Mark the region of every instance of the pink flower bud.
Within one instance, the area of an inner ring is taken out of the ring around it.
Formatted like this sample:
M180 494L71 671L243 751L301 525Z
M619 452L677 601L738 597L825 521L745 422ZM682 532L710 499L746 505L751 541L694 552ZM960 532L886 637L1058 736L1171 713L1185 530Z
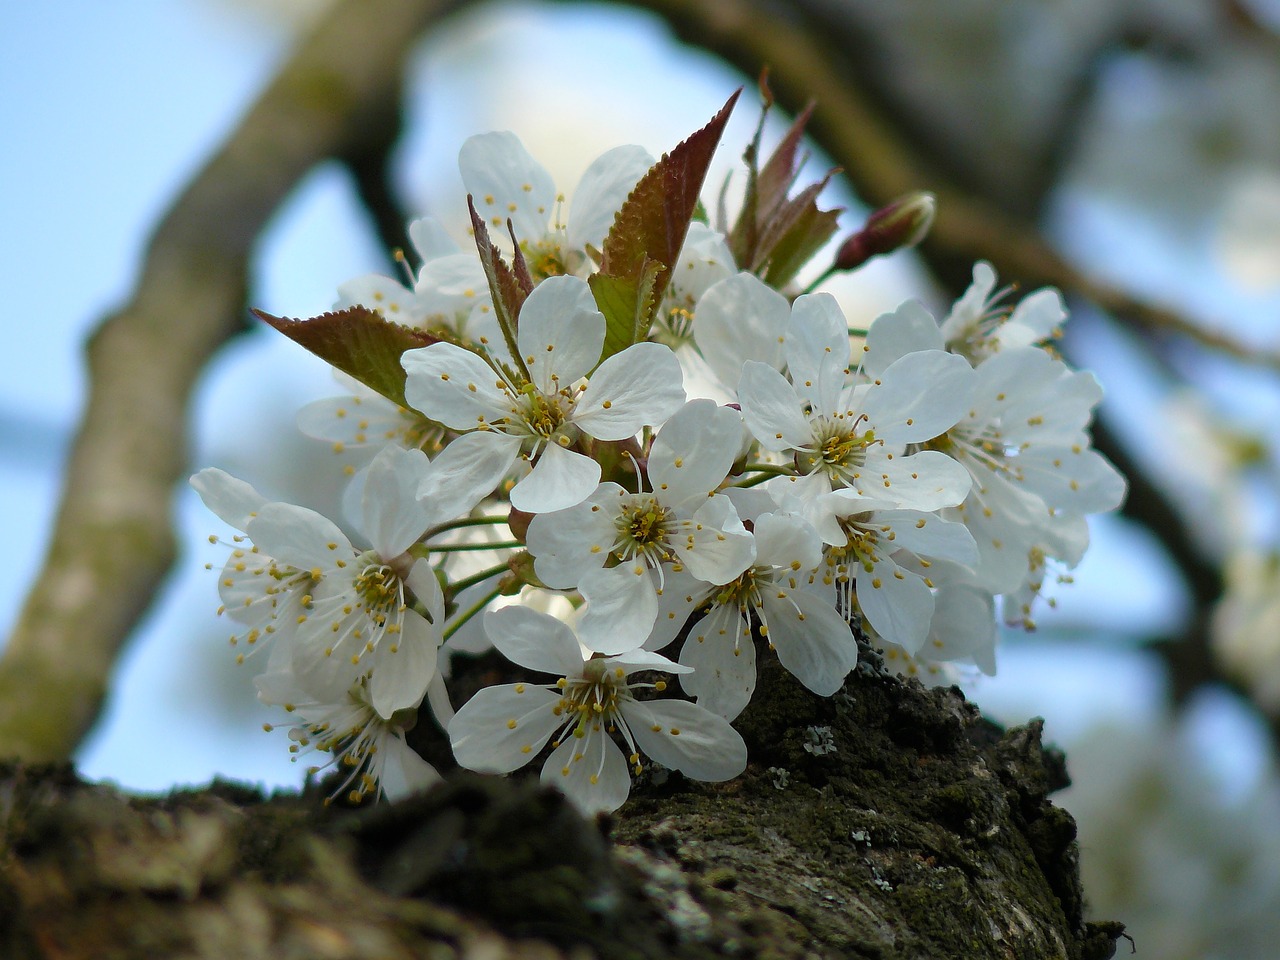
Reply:
M936 199L932 194L925 192L914 192L903 196L872 214L862 229L848 238L838 252L832 267L833 271L855 269L875 256L914 246L926 236L932 224L936 209Z

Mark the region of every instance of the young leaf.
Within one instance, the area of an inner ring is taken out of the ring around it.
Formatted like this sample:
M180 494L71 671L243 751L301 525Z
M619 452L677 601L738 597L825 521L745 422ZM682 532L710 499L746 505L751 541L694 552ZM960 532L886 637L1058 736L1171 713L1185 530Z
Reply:
M740 91L736 92L709 123L661 158L637 184L617 214L603 245L600 270L589 281L607 324L602 360L645 338L667 286L691 221L698 207L698 199L711 159Z
M838 230L839 209L822 211L816 204L817 194L825 187L828 177L821 182L810 186L784 205L767 226L767 231L762 237L762 249L769 251L767 260L758 266L757 270L766 283L778 289L785 287L797 273Z
M406 350L439 342L439 338L422 331L387 320L382 314L361 306L354 306L341 311L326 313L308 320L276 317L259 310L253 311L258 317L314 354L400 406L407 406L404 393L406 375L400 361L401 354Z
M762 168L758 166L763 124L772 100L766 97L756 134L744 155L748 170L748 181L742 209L727 238L739 266L757 274L769 284L778 288L785 286L802 266L835 232L839 210L824 211L817 206L817 197L830 178L830 174L792 198L786 196L797 179L805 158L799 155L802 134L815 108L811 102L798 116Z
M481 264L487 278L495 313L509 352L519 366L526 380L531 379L523 363L517 344L517 327L519 310L532 287L532 282L517 245L516 251L522 270L514 270L503 259L500 252L490 239L484 219L476 211L472 196L468 195L467 201L473 228L473 232ZM522 281L528 278L528 289Z

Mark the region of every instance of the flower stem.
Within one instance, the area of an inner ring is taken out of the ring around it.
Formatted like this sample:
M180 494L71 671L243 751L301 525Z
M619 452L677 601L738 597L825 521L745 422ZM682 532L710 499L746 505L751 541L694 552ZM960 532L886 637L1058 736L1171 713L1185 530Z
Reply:
M522 542L514 540L504 540L506 541L432 545L431 551L443 553L473 551L505 549L517 549L525 546Z
M489 516L487 517L470 517L454 520L429 529L423 537L424 541L445 532L457 529L488 525L502 525L507 523L508 518L504 516Z
M479 613L493 600L500 594L500 587L495 587L460 615L449 625L443 630L442 641L446 641L462 626Z
M509 568L507 564L503 563L485 569L449 585L453 596L472 586L492 577L508 572Z
M746 464L743 472L755 472L756 476L735 482L731 486L742 489L752 487L776 476L795 476L795 470L788 466L762 463Z

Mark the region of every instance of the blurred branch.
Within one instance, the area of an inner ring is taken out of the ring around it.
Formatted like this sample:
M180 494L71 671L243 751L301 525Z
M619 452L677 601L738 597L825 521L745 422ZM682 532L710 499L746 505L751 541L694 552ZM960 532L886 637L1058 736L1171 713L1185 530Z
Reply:
M1257 348L1201 326L1176 310L1146 301L1082 273L1065 261L1044 239L1032 222L1002 209L996 202L962 190L931 165L897 122L878 110L874 97L858 84L845 65L858 56L857 48L838 44L848 38L828 23L822 30L804 19L808 0L781 6L768 0L621 0L663 15L682 39L715 52L752 77L768 64L771 85L780 102L795 109L812 99L818 102L809 130L845 172L858 192L874 209L914 189L929 189L939 197L937 220L921 251L941 281L957 292L968 284L974 259L990 260L1003 277L1028 288L1048 284L1088 301L1154 340L1178 337L1250 364L1280 369L1280 353ZM1164 639L1156 647L1168 664L1175 699L1181 700L1208 680L1240 689L1219 672L1208 646L1208 617L1223 588L1221 571L1203 558L1180 515L1101 423L1095 434L1099 445L1129 477L1132 489L1124 512L1158 537L1188 582L1195 606L1180 637Z
M90 392L70 461L51 546L0 662L0 753L35 760L67 758L98 716L115 655L153 596L176 554L169 511L172 488L186 470L186 411L192 385L212 353L243 326L247 259L252 244L273 211L311 166L328 157L351 155L361 143L390 144L398 95L406 51L425 25L457 5L447 0L349 0L336 6L301 45L226 142L176 201L154 232L132 301L101 323L88 344Z
M818 102L808 131L840 165L860 196L875 209L910 191L928 189L938 197L937 220L922 250L945 282L967 285L974 258L989 259L1001 275L1027 286L1051 285L1086 299L1126 323L1152 335L1182 337L1239 360L1280 370L1280 352L1259 348L1203 326L1170 307L1152 303L1080 272L1062 258L1027 219L1011 215L996 204L958 188L919 153L841 66L857 54L845 46L830 46L831 29L816 30L803 20L804 0L785 5L765 0L615 0L662 15L681 39L715 53L751 77L770 67L770 83L779 101L794 111L812 99Z

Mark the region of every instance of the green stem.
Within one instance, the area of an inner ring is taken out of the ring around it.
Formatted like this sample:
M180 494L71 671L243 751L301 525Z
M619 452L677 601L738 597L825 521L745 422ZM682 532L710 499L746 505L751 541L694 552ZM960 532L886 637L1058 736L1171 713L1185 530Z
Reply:
M506 540L495 542L483 542L459 544L452 544L434 545L430 548L433 553L437 552L442 553L474 551L504 549L516 549L523 548L525 544L515 540Z
M509 568L507 564L503 563L491 567L451 584L450 588L451 594L455 596L464 590L489 578L508 572Z
M457 529L488 525L502 525L507 523L508 517L467 517L448 522L429 529L423 537L423 541L427 540L442 533Z
M794 469L788 466L781 465L757 463L758 464L747 464L743 472L753 472L757 475L748 479L735 482L731 486L741 489L753 487L775 476L796 476Z
M501 593L500 588L496 587L465 611L444 630L442 636L442 642L447 640L462 626L479 613Z

